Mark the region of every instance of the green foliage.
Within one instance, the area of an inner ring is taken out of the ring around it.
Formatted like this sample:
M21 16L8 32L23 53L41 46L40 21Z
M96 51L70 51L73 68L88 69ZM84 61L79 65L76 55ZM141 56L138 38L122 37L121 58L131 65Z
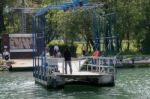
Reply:
M150 0L90 0L90 4L92 2L98 3L103 1L105 5L103 7L99 7L93 12L97 14L96 15L113 12L117 13L118 19L118 29L121 47L120 48L121 51L132 52L134 48L145 53L150 52L150 35L150 12ZM81 9L80 8L75 10L61 11L56 10L50 11L49 11L46 17L47 17L47 32L49 40L50 41L54 39L64 39L65 43L65 44L69 44L72 45L74 40L79 40L86 41L88 45L92 45L93 37L92 26L91 28L92 23L91 10L87 10ZM48 5L60 4L66 1L72 1L70 0L0 0L0 16L4 16L5 24L0 26L0 32L4 31L6 25L6 31L9 32L18 32L20 23L19 19L19 15L18 15L14 13L3 13L3 8L7 7L5 6L12 7L19 7L22 5L22 1L24 1L26 7L45 7ZM126 46L126 49L124 49L124 46ZM125 41L127 42L123 43L121 43ZM13 20L12 18L11 16L13 16ZM102 31L102 27L100 27L101 29Z
M3 30L4 31L5 30L4 21L3 10L4 4L4 0L1 0L0 3L0 32L1 34Z
M72 58L73 57L74 57L78 56L76 55L76 51L77 47L73 45L67 46L69 45L58 45L59 47L60 52L62 53L62 57L66 47L68 47L71 53ZM54 46L56 45L49 45L49 49L50 55L53 55L54 50Z
M143 28L142 29L144 33L145 31L145 36L144 34L145 38L144 40L143 38L142 47L142 52L145 54L150 54L150 12L149 14L150 10L150 6L148 5L150 5L150 1L148 0L147 1L143 1L142 5L143 19L141 22Z
M142 44L142 53L145 54L150 54L150 30L149 32L147 32L146 37L143 41Z

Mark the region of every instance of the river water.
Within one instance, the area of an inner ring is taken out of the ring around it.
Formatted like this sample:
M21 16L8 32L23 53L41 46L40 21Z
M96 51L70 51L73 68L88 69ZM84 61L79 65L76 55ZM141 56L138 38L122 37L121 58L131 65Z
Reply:
M118 69L117 72L116 79L116 83L115 87L94 87L85 85L66 85L64 89L54 90L48 90L37 84L35 84L34 79L32 76L32 72L0 72L0 99L150 99L150 68L142 68L138 69L134 68L135 69Z

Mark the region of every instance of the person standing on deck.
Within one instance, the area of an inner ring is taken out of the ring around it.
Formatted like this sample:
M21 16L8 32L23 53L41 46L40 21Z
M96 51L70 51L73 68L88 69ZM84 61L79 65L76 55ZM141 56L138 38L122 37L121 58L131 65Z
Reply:
M54 51L59 51L59 48L56 44L54 47Z
M100 51L99 51L96 49L93 54L94 55L92 55L94 59L97 59L100 55Z
M54 52L53 53L54 57L57 57L57 54L59 50L59 48L56 44L54 47Z
M93 54L92 57L93 55L93 64L98 64L98 58L100 55L100 51L99 51L96 49Z
M60 58L62 56L60 51L58 49L56 56L58 58Z
M70 52L68 47L67 47L64 52L65 64L65 72L67 75L67 63L69 65L70 69L70 74L72 74L72 70L71 59L71 52Z
M83 57L87 55L86 54L85 45L83 43L82 50L82 55Z

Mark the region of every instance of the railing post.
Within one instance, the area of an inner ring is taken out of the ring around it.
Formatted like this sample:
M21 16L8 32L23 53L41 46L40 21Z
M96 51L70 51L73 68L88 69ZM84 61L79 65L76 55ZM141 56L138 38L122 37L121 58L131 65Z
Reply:
M82 58L79 58L79 72L80 70L80 64L81 66L80 59Z
M63 58L62 65L62 72L64 75L64 60Z
M100 69L100 58L99 56L99 60L98 69L98 73Z
M86 66L87 68L87 72L88 70L88 65ZM86 59L87 60L88 60L87 56Z

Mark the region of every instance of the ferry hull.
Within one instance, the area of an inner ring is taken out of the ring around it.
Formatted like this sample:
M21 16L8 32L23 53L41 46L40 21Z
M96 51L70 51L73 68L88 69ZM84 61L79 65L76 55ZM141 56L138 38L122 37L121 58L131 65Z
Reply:
M64 83L65 84L63 80L61 78L51 79L48 78L47 80L43 80L38 78L35 78L35 82L47 88L60 88L64 87Z
M98 85L101 86L115 86L115 80L114 75L104 75L98 78Z
M88 78L85 80L83 80L87 82L91 85L98 86L113 86L111 87L115 86L115 79L113 75L101 75L98 77L92 78Z
M65 84L66 85L69 85L74 84L72 85L77 84L83 84L97 86L114 86L115 84L114 76L110 75L102 75L98 77L94 77L90 78L89 77L85 78L87 77L83 78L74 79L72 78L71 80L71 78L68 80L67 80L62 77L56 76L55 78L49 77L48 76L47 80L43 80L38 78L35 78L35 82L47 88L63 88Z

